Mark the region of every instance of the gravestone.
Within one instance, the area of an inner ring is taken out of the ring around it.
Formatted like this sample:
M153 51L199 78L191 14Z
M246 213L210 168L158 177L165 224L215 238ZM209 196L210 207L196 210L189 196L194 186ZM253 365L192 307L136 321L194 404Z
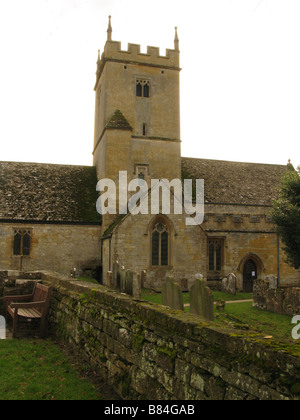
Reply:
M112 286L110 287L117 288L118 288L118 274L119 264L117 260L113 265L112 272Z
M141 275L141 288L143 289L146 282L147 277L146 274L146 270L142 270Z
M107 281L106 285L109 287L112 287L112 273L113 272L109 271L107 273Z
M2 339L6 339L6 321L4 316L0 316L0 340Z
M126 271L125 289L125 293L129 295L133 296L133 273L129 270Z
M266 276L266 281L267 281L269 285L269 289L277 289L278 287L278 280L276 276L274 275L268 275L270 276Z
M119 268L118 272L119 282L119 290L124 293L126 292L126 270L123 268Z
M201 316L206 319L210 320L214 320L214 307L213 296L211 290L207 286L205 280L201 279L197 279L194 285L192 286L190 294L190 312L197 315Z
M173 309L184 311L183 297L182 292L180 286L176 283L175 283L173 278L167 278L163 286L162 291L162 304L169 307Z
M223 279L222 282L222 290L230 294L235 296L237 291L237 288L236 283L237 285L236 276L232 273L228 275L228 277Z
M139 299L141 298L141 275L140 275L137 273L133 273L133 297Z

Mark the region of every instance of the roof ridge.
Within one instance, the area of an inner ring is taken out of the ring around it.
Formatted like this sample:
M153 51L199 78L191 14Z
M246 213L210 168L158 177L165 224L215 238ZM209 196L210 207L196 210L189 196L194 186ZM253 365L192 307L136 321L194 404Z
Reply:
M283 164L269 163L265 163L251 162L239 161L235 161L216 159L197 158L195 157L183 157L182 155L181 159L202 161L202 162L206 161L207 162L215 162L226 163L231 164L229 163L242 164L251 165L276 166L284 167L288 166Z

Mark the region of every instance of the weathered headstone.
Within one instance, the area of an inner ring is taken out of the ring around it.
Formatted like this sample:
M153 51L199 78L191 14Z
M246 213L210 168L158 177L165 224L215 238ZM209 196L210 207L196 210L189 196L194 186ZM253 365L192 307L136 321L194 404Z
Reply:
M214 320L214 307L213 296L211 290L207 286L205 280L201 279L197 279L194 285L192 286L190 294L190 312L197 315L201 316L206 319L210 320Z
M228 275L228 277L223 279L222 282L222 290L230 294L235 296L237 291L237 287L236 285L237 283L235 274L232 273Z
M118 288L117 284L117 280L119 265L118 261L117 261L113 264L112 273L112 283L111 287L116 288Z
M5 316L0 316L0 340L2 339L6 339L6 321L4 317Z
M133 273L133 297L138 299L141 298L141 275L140 275L137 273Z
M126 271L125 289L125 293L129 295L133 296L133 273L129 270Z
M266 276L266 281L267 281L269 285L269 289L277 289L278 287L278 280L276 276L274 275L268 275L270 276Z
M113 272L109 271L107 273L107 280L106 284L108 287L112 287L112 273Z
M171 308L171 309L184 310L183 297L182 292L180 286L176 283L175 283L173 278L167 278L163 286L162 291L162 304Z
M144 286L146 282L146 270L142 270L141 275L141 288L144 288Z
M120 284L120 291L124 293L126 292L126 270L124 268L120 268L118 271L119 280Z

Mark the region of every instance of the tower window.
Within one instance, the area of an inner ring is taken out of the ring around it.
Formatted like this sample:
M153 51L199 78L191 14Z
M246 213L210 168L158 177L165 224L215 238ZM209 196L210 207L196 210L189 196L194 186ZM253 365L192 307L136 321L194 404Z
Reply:
M14 232L13 253L15 255L19 255L28 256L30 255L31 239L31 231L26 229L15 229Z
M160 218L155 224L152 230L152 266L167 266L169 259L169 234L167 225L163 222Z
M137 79L136 84L136 96L139 97L149 98L150 96L150 81L148 80Z
M147 127L145 122L143 125L143 136L146 136L147 130L146 131Z

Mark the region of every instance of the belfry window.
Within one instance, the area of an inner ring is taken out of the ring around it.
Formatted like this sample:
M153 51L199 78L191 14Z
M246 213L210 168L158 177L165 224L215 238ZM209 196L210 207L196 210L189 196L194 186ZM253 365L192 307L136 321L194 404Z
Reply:
M136 96L139 97L149 98L150 96L150 82L149 80L137 79L136 82Z
M15 229L14 232L13 253L13 255L28 256L30 255L31 241L31 230L25 229Z
M152 266L167 266L169 263L169 232L167 226L162 219L159 219L153 227L152 232Z
M223 239L212 238L208 240L208 259L209 271L221 271L223 262L222 263L223 257Z

